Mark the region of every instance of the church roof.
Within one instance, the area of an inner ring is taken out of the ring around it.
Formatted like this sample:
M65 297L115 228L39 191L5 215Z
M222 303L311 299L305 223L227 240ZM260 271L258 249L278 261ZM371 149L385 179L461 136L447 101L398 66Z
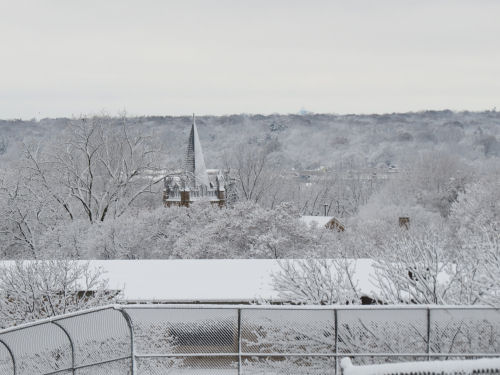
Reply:
M209 185L209 180L207 170L205 164L204 157L201 145L199 138L194 115L193 113L193 122L190 133L189 137L187 150L185 162L185 170L190 173L194 175L197 184L203 184L207 186Z

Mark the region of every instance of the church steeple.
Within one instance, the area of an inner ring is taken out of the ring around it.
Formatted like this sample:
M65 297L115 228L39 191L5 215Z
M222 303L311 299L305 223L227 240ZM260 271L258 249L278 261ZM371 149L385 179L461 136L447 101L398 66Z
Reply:
M193 113L193 121L191 131L189 137L187 150L185 162L185 171L194 176L195 180L195 185L203 184L204 185L209 186L209 181L208 174L206 168L202 149L200 141L198 135L195 119L195 115Z
M199 137L194 114L193 115L193 120L188 142L185 158L184 169L167 175L164 179L164 183L163 202L166 207L176 206L181 207L190 207L194 202L201 201L210 202L210 204L222 207L226 205L226 175L219 170L207 170Z

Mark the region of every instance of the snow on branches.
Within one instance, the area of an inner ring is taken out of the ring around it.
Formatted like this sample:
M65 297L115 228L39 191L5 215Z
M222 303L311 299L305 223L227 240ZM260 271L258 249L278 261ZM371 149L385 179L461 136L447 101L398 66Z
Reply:
M16 261L9 265L2 266L0 270L0 327L3 328L31 321L107 304L113 303L118 296L119 292L110 290L101 270L92 270L87 263L80 263L68 260L49 260L45 261Z

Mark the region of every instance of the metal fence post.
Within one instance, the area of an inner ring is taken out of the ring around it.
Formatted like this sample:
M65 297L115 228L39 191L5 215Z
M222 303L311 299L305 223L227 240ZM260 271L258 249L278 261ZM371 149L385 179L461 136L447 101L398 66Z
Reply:
M241 308L238 308L238 324L237 328L238 344L238 375L242 374L241 373Z
M338 326L338 311L335 307L334 309L334 334L335 340L334 344L335 356L335 375L338 373Z
M12 351L8 345L2 340L0 338L0 343L4 345L4 346L10 354L13 366L13 375L16 375L16 363L15 358Z
M120 308L119 309L115 309L117 310L121 313L125 320L129 328L130 332L131 357L131 375L135 375L137 372L136 366L135 349L133 326L132 320L129 314L124 310Z
M430 307L427 307L427 359L429 362L431 355L430 357L431 349L431 342L430 344L431 336L431 311Z
M75 374L75 350L73 341L69 333L62 325L55 321L52 321L52 325L53 324L63 331L69 341L71 350L71 366L72 374Z

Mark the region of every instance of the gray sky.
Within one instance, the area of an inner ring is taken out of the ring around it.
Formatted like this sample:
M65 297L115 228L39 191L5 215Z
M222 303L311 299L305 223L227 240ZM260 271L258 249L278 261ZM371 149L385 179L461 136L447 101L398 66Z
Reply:
M368 1L272 0L163 1L159 0L0 0L0 118L19 118L67 116L106 111L112 115L124 109L131 115L160 114L296 113L302 108L316 112L357 113L407 111L430 109L482 110L500 106L500 1L492 0L372 0Z

